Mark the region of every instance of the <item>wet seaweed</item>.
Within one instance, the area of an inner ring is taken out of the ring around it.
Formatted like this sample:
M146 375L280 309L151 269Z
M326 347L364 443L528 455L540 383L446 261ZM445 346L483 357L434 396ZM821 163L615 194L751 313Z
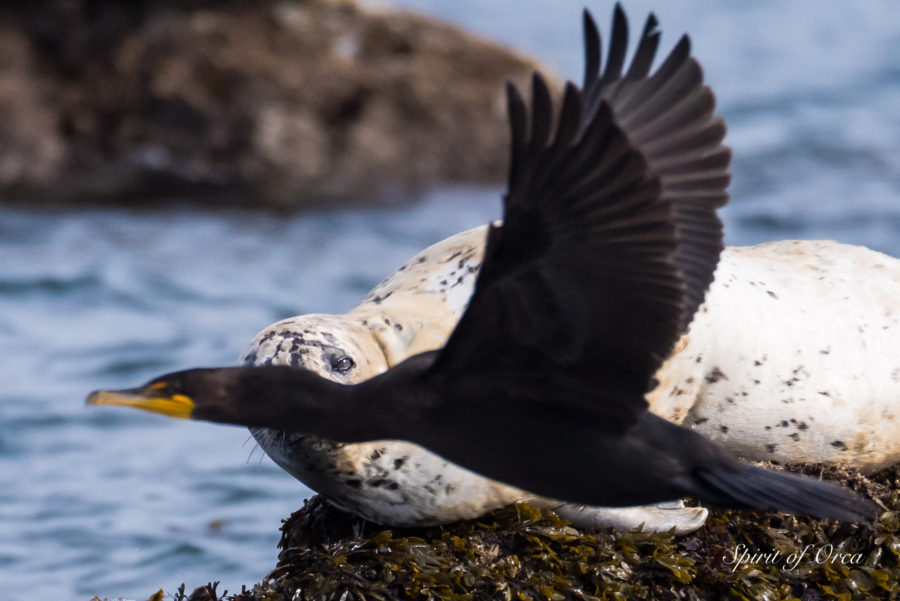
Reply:
M548 510L521 503L498 510L479 519L425 529L386 529L341 511L320 498L313 498L283 523L278 565L262 582L231 597L236 601L401 599L467 601L494 599L519 600L640 600L655 601L716 599L746 601L861 601L893 599L900 595L900 469L894 468L869 477L849 469L797 465L788 469L839 481L878 502L884 509L874 528L788 515L733 511L712 511L706 526L688 536L640 531L618 532L608 529L580 531Z

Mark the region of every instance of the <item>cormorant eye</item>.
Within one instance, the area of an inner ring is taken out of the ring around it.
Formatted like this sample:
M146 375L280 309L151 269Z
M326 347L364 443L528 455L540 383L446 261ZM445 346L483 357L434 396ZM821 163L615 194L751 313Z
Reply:
M352 358L345 356L340 357L336 357L332 359L331 364L332 371L344 374L350 371L356 365Z

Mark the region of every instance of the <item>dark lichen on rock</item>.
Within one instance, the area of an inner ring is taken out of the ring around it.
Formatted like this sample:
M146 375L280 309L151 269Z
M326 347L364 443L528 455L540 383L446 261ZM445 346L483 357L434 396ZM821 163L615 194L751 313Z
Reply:
M237 601L389 599L483 600L599 599L665 601L679 599L698 600L845 601L894 599L900 594L900 469L892 468L870 477L851 469L794 465L787 469L841 482L884 506L874 528L796 516L735 511L712 511L706 526L691 535L677 536L671 533L619 532L609 529L578 531L551 511L520 503L496 511L479 519L425 529L387 529L347 514L316 496L283 524L278 565L262 582L231 597ZM751 554L764 554L738 563L739 544Z

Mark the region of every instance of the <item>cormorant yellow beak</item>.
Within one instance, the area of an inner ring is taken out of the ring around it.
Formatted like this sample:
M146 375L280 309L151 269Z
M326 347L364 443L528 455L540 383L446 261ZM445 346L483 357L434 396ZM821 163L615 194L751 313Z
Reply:
M159 390L151 386L140 388L115 391L94 391L88 397L86 403L90 405L111 405L131 407L176 418L190 419L194 408L194 402L190 397L180 394L176 394L169 396L162 396L158 394Z

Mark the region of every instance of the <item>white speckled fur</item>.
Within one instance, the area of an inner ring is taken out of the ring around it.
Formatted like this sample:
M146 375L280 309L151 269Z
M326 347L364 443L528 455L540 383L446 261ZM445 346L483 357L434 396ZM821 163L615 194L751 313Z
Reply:
M781 462L844 463L869 472L900 461L900 266L899 260L868 249L825 241L787 241L742 248L729 248L723 253L714 282L683 343L683 348L669 360L662 378L670 385L649 395L654 412L670 420L683 423L745 458Z
M690 426L747 459L840 462L872 470L900 460L900 433L895 413L900 413L900 358L894 358L900 312L900 261L868 249L829 242L796 241L725 249L706 302L674 352L657 374L660 385L647 397L655 414ZM346 384L370 377L416 353L442 346L468 302L482 256L485 226L458 234L419 253L372 290L360 306L345 315L310 315L287 319L261 331L241 358L244 363L299 365ZM291 474L340 505L372 520L398 525L432 524L468 518L526 496L522 491L488 480L443 460L416 445L395 441L342 445L303 435L257 430L253 433L267 453ZM536 498L581 525L637 526L688 531L701 525L707 513L701 507L587 508ZM332 358L344 354L354 359L356 367L344 375L331 370Z

